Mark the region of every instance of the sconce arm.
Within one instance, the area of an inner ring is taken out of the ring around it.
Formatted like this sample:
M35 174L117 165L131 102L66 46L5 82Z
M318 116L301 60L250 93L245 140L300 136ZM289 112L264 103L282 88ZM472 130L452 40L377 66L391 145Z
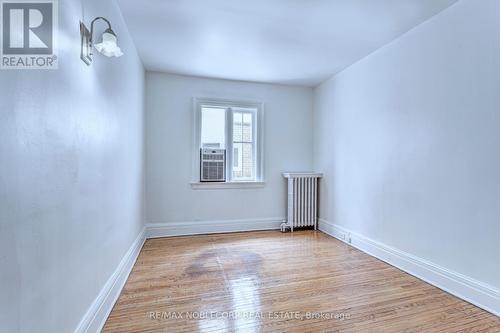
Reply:
M98 20L104 20L108 25L108 29L111 29L111 26L110 21L103 17L96 17L96 18L92 20L91 25L90 36L90 40L91 44L93 41L94 23Z

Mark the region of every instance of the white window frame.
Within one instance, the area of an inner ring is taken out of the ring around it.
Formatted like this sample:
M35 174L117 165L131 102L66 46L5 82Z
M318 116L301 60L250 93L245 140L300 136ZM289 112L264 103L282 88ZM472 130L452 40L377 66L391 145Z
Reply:
M236 188L254 188L263 187L265 183L264 178L264 104L259 102L240 101L216 98L193 98L193 125L192 164L192 176L191 187L194 189L213 189ZM225 135L226 139L226 182L201 182L199 177L201 138L201 111L203 106L212 106L226 109L226 131ZM245 181L232 181L233 151L233 140L232 131L233 121L232 117L233 111L228 110L234 108L254 109L253 124L253 137L256 141L254 148L254 155L256 159L255 168L255 180Z

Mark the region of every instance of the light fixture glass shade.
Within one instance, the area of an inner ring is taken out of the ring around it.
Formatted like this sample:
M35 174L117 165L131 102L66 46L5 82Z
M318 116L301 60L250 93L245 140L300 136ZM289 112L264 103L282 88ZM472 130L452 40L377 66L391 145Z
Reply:
M108 57L119 57L123 55L123 53L120 48L117 44L117 37L111 29L107 29L102 36L102 42L94 45L98 52Z

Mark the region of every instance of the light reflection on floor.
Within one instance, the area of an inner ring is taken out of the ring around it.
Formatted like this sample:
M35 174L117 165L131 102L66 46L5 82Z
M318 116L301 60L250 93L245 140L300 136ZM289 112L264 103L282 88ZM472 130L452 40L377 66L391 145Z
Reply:
M257 289L257 279L253 276L243 276L243 277L230 281L230 288L232 296L233 308L237 314L236 318L233 322L235 327L231 329L240 331L242 328L246 328L244 332L257 332L258 330L260 319L254 315L261 311L260 296L259 292Z
M226 291L231 300L231 307L228 309L202 309L207 313L218 311L219 317L204 318L198 321L198 327L200 332L212 332L216 330L235 332L258 332L261 319L255 315L261 312L261 305L260 296L258 288L260 261L260 256L255 253L244 251L219 251L216 249L208 251L211 254L204 253L203 259L211 258L216 260L221 268L224 278Z

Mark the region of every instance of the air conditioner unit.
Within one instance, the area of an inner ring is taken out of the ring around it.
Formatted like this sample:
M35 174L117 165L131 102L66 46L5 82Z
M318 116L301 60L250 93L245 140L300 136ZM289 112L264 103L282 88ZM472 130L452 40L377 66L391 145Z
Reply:
M222 149L200 148L200 182L225 182L226 176L226 149Z

